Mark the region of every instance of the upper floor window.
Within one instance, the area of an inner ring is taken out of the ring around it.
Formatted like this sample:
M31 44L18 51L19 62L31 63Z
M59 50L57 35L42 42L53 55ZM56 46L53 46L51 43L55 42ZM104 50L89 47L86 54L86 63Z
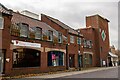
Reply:
M74 36L70 36L70 43L74 43Z
M90 39L90 43L89 48L92 48L92 41Z
M0 29L3 29L4 25L4 18L0 16Z
M77 44L81 44L81 38L77 37Z
M28 24L23 23L21 24L20 25L20 36L24 37L28 37L29 28Z
M42 39L42 28L36 27L35 35L35 39Z
M84 47L87 47L87 40L84 39Z
M58 35L58 43L62 43L62 33L59 32Z
M53 31L49 30L48 33L48 39L49 41L53 41Z

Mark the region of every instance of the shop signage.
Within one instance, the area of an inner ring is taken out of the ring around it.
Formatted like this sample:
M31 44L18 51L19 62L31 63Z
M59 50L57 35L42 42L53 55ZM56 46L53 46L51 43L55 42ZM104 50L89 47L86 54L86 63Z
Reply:
M12 43L16 46L18 46L28 47L41 48L41 44L35 43L27 42L16 40L12 40Z

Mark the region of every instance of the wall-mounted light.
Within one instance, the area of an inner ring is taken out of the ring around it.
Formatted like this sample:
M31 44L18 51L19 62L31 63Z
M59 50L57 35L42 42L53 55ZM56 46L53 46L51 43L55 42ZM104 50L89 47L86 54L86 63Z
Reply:
M9 62L10 62L10 58L6 58L6 61Z

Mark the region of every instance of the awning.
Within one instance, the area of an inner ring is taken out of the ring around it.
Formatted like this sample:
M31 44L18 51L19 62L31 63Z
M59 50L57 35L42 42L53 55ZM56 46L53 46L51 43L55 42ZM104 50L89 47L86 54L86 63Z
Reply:
M110 52L109 51L109 55L112 57L118 57L118 56Z

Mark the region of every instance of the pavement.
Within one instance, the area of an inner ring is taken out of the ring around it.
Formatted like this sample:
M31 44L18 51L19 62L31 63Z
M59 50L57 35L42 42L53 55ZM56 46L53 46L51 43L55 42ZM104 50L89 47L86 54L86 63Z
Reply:
M18 79L19 80L20 79L20 80L26 80L27 79L28 80L28 79L32 79L32 78L43 78L43 79L50 79L50 78L60 78L60 77L71 76L71 75L76 75L76 74L84 74L85 73L95 72L96 71L108 70L108 69L116 68L116 67L92 67L92 68L84 68L81 71L72 71L72 70L67 70L67 71L59 71L59 72L48 72L48 73L43 73L41 74L41 73L40 74L33 74L31 75L31 74L28 74L28 75L20 75L20 76L14 76L14 77L12 77L12 80L14 78L14 80L17 80ZM6 78L9 79L9 77ZM1 77L0 78L1 78ZM0 80L1 80L1 79Z
M94 68L89 68L81 70L82 71L78 71L66 72L59 73L53 74L55 73L51 74L50 74L39 76L25 77L28 78L45 78L43 79L48 78L57 78L61 77L74 75L78 74L82 74L91 72L105 70L115 68L117 67L92 67Z

